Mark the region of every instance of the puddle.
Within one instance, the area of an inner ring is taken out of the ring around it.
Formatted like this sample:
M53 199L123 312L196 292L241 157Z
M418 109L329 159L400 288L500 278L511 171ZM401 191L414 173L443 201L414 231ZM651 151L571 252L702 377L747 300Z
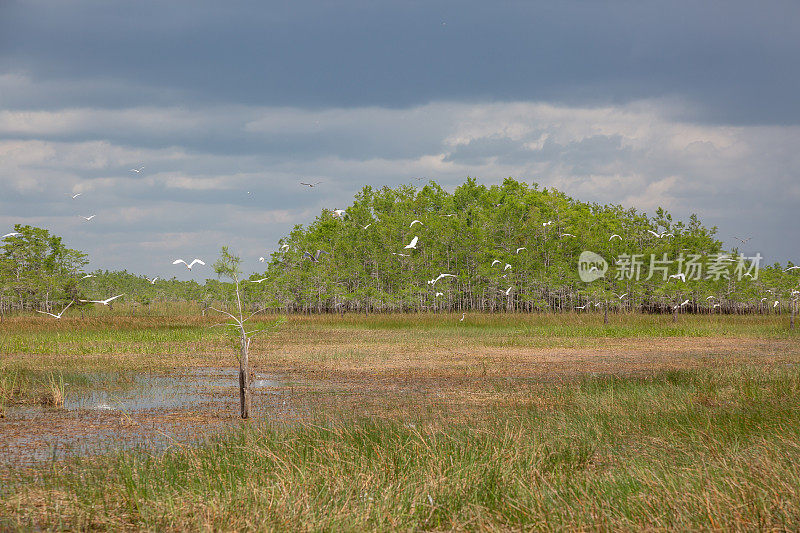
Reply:
M240 422L239 412L238 369L201 368L168 375L136 374L125 380L117 380L114 374L98 374L89 377L96 386L88 389L71 391L66 383L64 407L58 409L28 406L6 408L6 418L0 421L0 464L23 464L72 456L105 453L116 450L143 447L153 451L188 443ZM257 373L251 385L254 419L265 417L287 419L294 417L291 399L282 384L272 376Z
M133 412L154 409L175 409L217 403L224 398L225 403L229 403L231 394L238 395L238 369L201 368L186 373L169 375L135 375L131 384L123 389L117 390L96 389L81 393L71 394L67 387L63 409L72 411L84 409L106 411L118 410L128 412ZM279 382L264 375L256 374L251 386L254 394L267 393L277 394L276 389L281 386Z

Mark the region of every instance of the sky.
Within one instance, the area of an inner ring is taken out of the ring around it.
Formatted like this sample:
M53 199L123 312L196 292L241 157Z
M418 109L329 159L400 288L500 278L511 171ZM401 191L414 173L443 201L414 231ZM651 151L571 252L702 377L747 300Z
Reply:
M470 175L489 186L509 177L558 189L581 201L619 204L652 214L660 205L684 221L694 212L732 248L736 237L752 239L741 250L773 261L800 261L797 211L800 195L800 3L793 1L496 1L230 1L0 0L0 235L19 223L45 227L91 257L90 269L122 269L151 276L203 279L214 276L210 267L188 270L170 264L174 258L215 260L224 244L242 256L245 272L264 271L257 258L269 254L294 225L311 223L323 208L345 208L364 185L394 187L424 176L452 191ZM322 182L312 190L298 182Z

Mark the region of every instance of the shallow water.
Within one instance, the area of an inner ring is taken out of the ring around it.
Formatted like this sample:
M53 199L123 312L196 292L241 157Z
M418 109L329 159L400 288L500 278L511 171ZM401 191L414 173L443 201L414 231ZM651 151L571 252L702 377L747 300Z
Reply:
M0 421L0 464L22 464L74 456L91 455L138 447L156 451L172 446L180 446L239 423L238 369L199 368L174 374L139 374L131 375L98 374L88 376L91 387L72 390L65 382L65 402L62 408L27 406L5 408L6 418ZM254 418L286 419L293 417L292 403L281 383L272 376L256 374L252 383Z

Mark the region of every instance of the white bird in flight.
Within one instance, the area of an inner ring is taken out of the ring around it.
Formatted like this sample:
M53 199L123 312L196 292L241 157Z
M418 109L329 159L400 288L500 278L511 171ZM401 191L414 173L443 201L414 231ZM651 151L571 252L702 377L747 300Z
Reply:
M520 247L518 248L517 248L515 253L518 254L519 254L520 251L528 249L525 247Z
M773 308L775 308L779 303L779 302L777 299L775 302L774 300Z
M420 220L416 220L416 218L410 225L411 228L412 226L413 228L414 224L418 223L422 225L424 225Z
M621 295L616 296L618 297L618 299L622 300L624 297L628 295L628 293L625 293Z
M244 280L242 281L248 282L255 283L259 284L268 279L266 276L265 278L264 278L257 280Z
M264 262L266 261L265 257L261 256L262 257L259 257L258 261L263 263Z
M660 234L651 230L646 230L653 235L658 238L662 238L668 236L675 236L671 233L664 232L660 233Z
M512 266L510 264L506 263L503 270L505 271L512 268Z
M443 293L441 292L436 292L435 295L435 297L443 296Z
M784 272L788 272L788 271L796 269L800 269L800 265L796 266L792 266L785 269Z
M283 250L287 250L289 249L289 245L287 244L282 244L279 249L283 251Z
M438 281L443 278L448 277L458 277L455 275L447 273L443 273L434 279L428 281L427 283L433 285Z
M345 211L341 209L334 209L333 211L333 215L336 217L343 218Z
M365 230L369 228L372 224L371 222L370 224L368 224L365 226L363 226L364 231Z
M508 295L509 297L510 292L513 288L513 286L509 286L507 290L503 291L507 297Z
M72 199L76 199L79 195L80 197L82 193L77 193L71 196Z
M406 249L416 249L416 245L418 241L418 237L416 235L409 244L404 247Z
M735 239L741 242L743 244L745 244L753 237L741 238L734 236L734 240Z
M547 221L549 222L542 223L542 226L545 227L553 224L554 222L551 220Z
M87 303L96 303L105 305L109 305L110 302L124 295L126 293L122 293L122 294L109 298L105 300L80 300L80 302Z
M613 234L609 239L609 241L613 240L615 237L621 240L622 240L622 238L621 236L617 234Z
M399 253L395 252L392 252L392 255L395 255L405 257L410 257L410 255L408 254Z
M37 310L36 311L36 312L54 317L56 319L60 319L64 312L65 311L74 303L74 299L57 315L48 312Z
M158 276L157 276L152 279L147 278L150 284L155 284L155 282L158 278Z
M86 221L91 221L97 215L93 214L88 217L82 216Z
M312 183L300 182L300 184L306 186L310 188L313 188L323 182L320 181L319 181Z
M683 282L685 282L686 281L684 273L680 273L676 274L667 276L672 279L679 279Z
M491 264L491 266L493 266L498 263L499 263L503 262L497 259L495 259Z
M85 279L93 277L96 277L92 274L87 274L83 276L79 279Z
M146 166L142 166L138 168L133 168L129 170L136 173L141 173L141 172L145 167Z
M453 217L457 215L454 214L446 214L441 216L448 217Z
M575 309L585 309L590 303L588 302L582 306L576 306Z
M11 232L13 233L8 233L2 236L0 239L4 239L8 237L10 237L22 235L21 233L17 232Z
M707 297L706 296L706 300L715 299L716 297L712 295Z
M199 264L205 266L205 263L201 260L197 258L196 258L189 263L186 263L186 261L182 259L177 259L172 262L173 265L178 265L176 264L183 263L190 271L195 264Z
M564 233L559 236L563 237L567 236L574 237L576 236L570 233Z

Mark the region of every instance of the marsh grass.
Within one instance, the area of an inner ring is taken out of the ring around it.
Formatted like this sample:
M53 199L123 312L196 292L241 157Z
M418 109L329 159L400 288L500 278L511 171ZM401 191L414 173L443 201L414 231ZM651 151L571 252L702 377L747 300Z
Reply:
M588 376L556 383L534 382L510 404L491 403L474 411L472 421L452 422L434 416L411 418L359 418L329 411L301 424L250 423L195 446L175 448L161 455L127 451L102 458L48 466L9 477L10 489L0 499L7 526L27 528L187 530L386 530L431 529L701 530L796 529L800 510L800 371L797 366L756 367L747 365L725 369L666 371L644 377Z

